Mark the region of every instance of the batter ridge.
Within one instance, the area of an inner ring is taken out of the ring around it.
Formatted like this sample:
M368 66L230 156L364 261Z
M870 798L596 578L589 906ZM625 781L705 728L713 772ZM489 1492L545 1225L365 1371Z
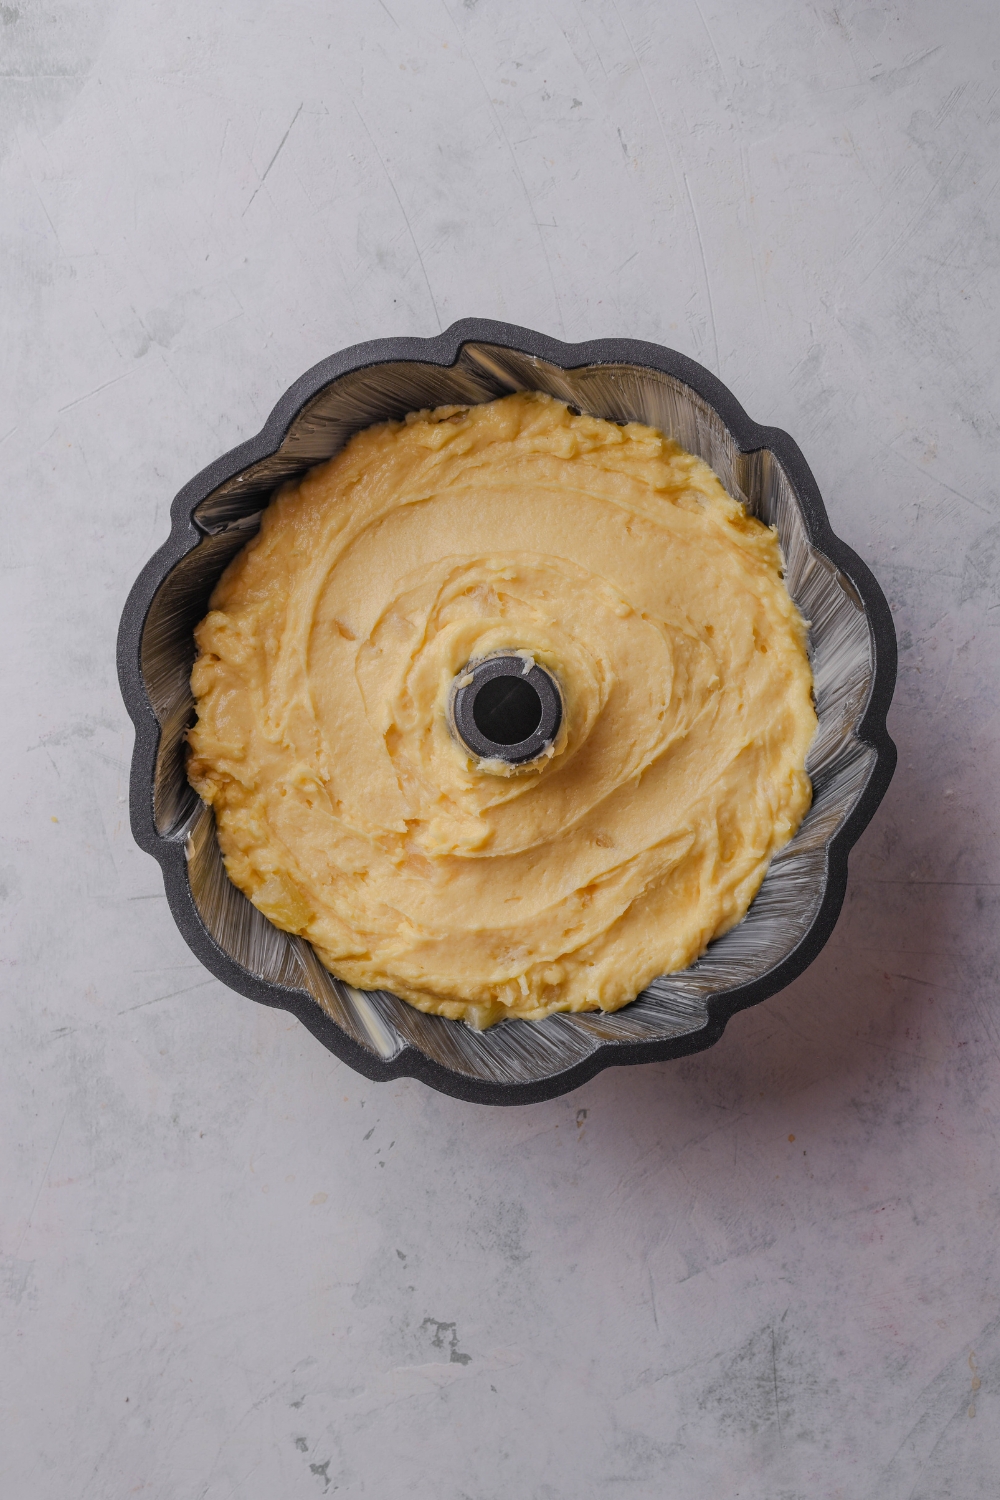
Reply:
M331 973L362 989L388 989L417 1007L482 1028L506 1017L539 1019L555 1011L614 1010L630 1002L653 977L684 968L745 915L773 856L793 835L811 802L805 759L816 729L806 627L784 585L778 537L729 496L710 467L651 427L579 415L554 398L529 391L477 406L420 412L358 432L334 458L276 492L254 537L222 574L195 634L199 653L190 678L199 716L189 733L188 778L212 809L229 877L276 926L307 938ZM455 731L453 695L485 659L507 654L541 669L559 691L558 731L537 757L523 766L472 753Z

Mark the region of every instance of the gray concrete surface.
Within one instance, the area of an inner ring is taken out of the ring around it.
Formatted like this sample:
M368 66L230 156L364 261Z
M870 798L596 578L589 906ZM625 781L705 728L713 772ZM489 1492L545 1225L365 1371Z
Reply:
M0 6L0 419L3 693L1 881L0 1492L11 1500L309 1500L336 1493L425 1500L730 1500L979 1500L1000 1483L998 856L1000 22L995 4L693 0L288 0L13 0ZM114 630L129 583L166 532L170 497L193 471L256 429L290 380L329 351L379 334L430 333L461 315L501 316L571 339L623 333L672 344L717 370L757 419L790 429L816 471L836 528L871 563L891 598L903 651L893 718L901 766L884 806L854 854L845 915L823 956L788 991L734 1021L719 1047L686 1063L607 1073L561 1101L509 1112L462 1105L410 1081L380 1088L355 1077L291 1020L230 994L195 963L170 922L155 864L131 844L125 800L131 734L113 673Z

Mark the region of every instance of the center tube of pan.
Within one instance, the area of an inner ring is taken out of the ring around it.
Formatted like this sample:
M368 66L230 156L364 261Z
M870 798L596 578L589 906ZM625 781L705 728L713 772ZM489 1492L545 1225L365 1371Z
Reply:
M449 711L456 736L472 754L484 760L499 760L516 767L537 759L553 743L561 725L563 713L562 697L554 676L522 654L504 652L470 664L456 677Z

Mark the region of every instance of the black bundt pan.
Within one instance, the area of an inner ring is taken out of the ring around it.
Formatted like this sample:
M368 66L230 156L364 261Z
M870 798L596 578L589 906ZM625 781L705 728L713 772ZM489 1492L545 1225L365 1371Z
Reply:
M834 927L845 893L849 851L871 818L891 779L897 753L885 727L897 670L895 633L886 600L867 566L832 532L817 486L796 444L783 431L757 426L713 374L679 353L649 343L616 339L568 345L526 329L490 321L464 320L437 337L378 340L343 351L313 367L284 394L259 434L219 459L186 484L173 502L171 535L136 579L123 612L117 649L121 689L135 728L130 801L134 838L161 863L170 910L191 949L213 974L246 997L290 1011L328 1048L361 1074L379 1082L411 1074L444 1093L483 1104L525 1103L560 1095L609 1066L680 1057L716 1043L731 1015L788 985L816 957ZM277 931L227 879L217 844L212 813L192 792L184 775L183 736L194 715L188 679L194 655L192 632L225 565L254 533L274 487L338 452L351 433L374 422L444 403L477 403L520 388L548 391L587 412L617 421L642 420L660 428L710 463L730 493L779 532L790 591L809 623L819 728L807 765L814 783L814 804L793 841L776 857L746 919L685 972L655 980L633 1004L618 1012L504 1022L483 1033L418 1011L386 992L358 992L327 974L306 942Z

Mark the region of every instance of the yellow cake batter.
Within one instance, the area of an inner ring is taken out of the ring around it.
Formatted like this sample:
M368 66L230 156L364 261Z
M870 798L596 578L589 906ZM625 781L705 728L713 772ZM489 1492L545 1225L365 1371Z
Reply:
M308 938L329 970L358 988L387 988L420 1008L484 1027L502 1018L625 1006L654 976L685 967L745 914L773 855L792 836L811 801L804 761L816 727L804 624L783 583L778 538L731 499L709 467L651 428L577 415L555 399L527 392L479 406L426 411L360 431L336 457L276 494L255 537L224 571L196 634L200 654L191 675L199 719L190 733L189 779L214 810L228 875L275 925ZM449 729L448 697L469 663L504 650L522 651L558 681L564 720L550 755L521 770L475 760Z

